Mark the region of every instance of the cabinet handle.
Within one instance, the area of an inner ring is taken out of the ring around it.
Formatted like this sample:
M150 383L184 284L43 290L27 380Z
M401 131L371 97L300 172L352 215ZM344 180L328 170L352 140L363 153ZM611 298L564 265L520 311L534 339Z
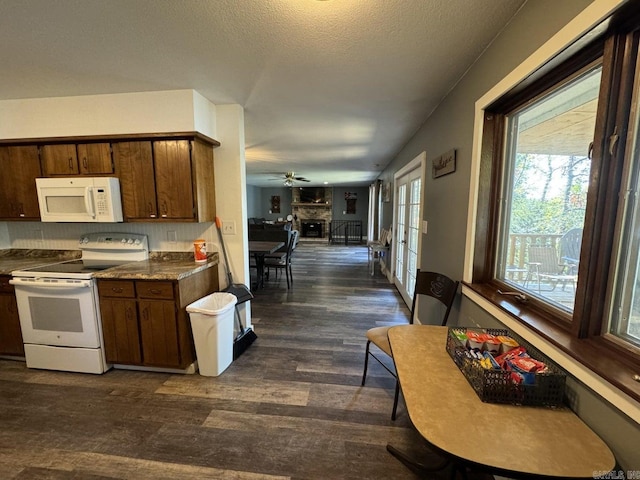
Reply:
M131 321L132 315L131 309L129 308L126 309L126 315L125 313L126 319L127 321Z
M160 295L162 293L161 290L157 289L149 289L148 292L154 295Z
M23 203L19 203L18 206L19 216L21 217L25 217L24 208L24 207Z
M119 287L112 287L112 291L115 293L121 293L123 292L123 288Z
M86 157L83 157L82 162L83 168L88 171L88 162Z
M68 161L69 165L69 170L72 171L73 169L73 161L72 157L69 157Z
M151 202L148 202L148 206L147 206L150 219L151 218L156 218L156 216L153 212L153 208Z
M164 213L163 212L162 217L167 217L168 211L168 207L166 201L163 201L162 204L162 209Z

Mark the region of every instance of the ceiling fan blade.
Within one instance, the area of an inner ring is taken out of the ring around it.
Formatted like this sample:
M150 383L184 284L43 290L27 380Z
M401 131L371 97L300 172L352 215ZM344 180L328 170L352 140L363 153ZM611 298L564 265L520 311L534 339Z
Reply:
M309 182L311 181L303 177L295 177L294 178L296 181Z

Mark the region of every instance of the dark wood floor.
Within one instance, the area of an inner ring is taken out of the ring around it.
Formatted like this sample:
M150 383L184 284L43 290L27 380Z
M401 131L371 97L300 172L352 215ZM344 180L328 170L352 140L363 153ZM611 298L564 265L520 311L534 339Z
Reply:
M401 401L398 420L390 422L394 380L378 365L372 365L366 387L360 386L366 329L378 325L407 322L408 312L394 288L378 273L372 278L367 271L367 248L360 246L330 246L302 242L295 252L293 289L287 290L284 276L274 280L273 273L252 304L257 341L219 377L112 370L101 376L26 369L24 363L0 359L0 479L276 479L412 479L416 477L384 449L388 442L423 453L422 441L412 429Z

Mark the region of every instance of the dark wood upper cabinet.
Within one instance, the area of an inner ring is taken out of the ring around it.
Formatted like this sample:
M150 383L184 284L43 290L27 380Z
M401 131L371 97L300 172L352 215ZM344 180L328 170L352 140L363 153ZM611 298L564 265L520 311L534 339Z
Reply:
M125 221L146 221L151 220L187 222L206 222L215 220L215 192L213 168L213 147L195 139L163 139L148 141L113 142L113 151L116 173L120 180Z
M176 132L172 133L117 135L0 140L0 220L40 220L40 215L35 182L35 178L79 175L102 176L117 176L120 181L124 221L211 222L215 220L214 150L220 143L197 132Z
M38 154L38 147L34 145L27 146L0 146L0 219L9 220L40 220L40 215L36 189L35 179L41 176L40 160Z
M111 148L110 143L87 143L87 144L77 144L77 155L79 172L84 175L91 175L114 174L114 167L111 154Z
M54 145L43 145L41 148L41 156L43 169L45 176L54 175L75 175L79 173L76 148L76 144L56 144Z
M116 173L120 180L123 209L124 221L150 219L155 219L158 215L156 198L153 159L151 141L133 141L129 142L113 142L113 155Z
M191 219L195 218L193 187L191 167L190 142L186 140L153 141L153 146L155 165L155 177L159 214L162 219Z
M46 176L91 175L96 175L113 174L114 170L111 155L110 143L102 143L70 144L57 144L43 145L40 152L44 174Z

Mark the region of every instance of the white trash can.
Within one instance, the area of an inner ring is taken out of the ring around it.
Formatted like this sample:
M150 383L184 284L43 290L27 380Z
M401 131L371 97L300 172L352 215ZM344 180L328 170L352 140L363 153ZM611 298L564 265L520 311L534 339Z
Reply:
M222 292L217 292L197 300L186 307L187 312L189 312L198 363L199 373L204 376L218 376L233 362L233 355L234 329L233 327L234 309L237 299L233 294Z

